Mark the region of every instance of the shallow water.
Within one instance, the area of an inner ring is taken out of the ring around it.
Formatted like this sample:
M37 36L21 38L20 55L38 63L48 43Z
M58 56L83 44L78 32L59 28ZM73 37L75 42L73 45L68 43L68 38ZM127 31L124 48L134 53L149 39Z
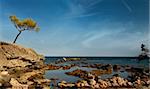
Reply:
M136 67L146 67L150 66L147 64L149 64L149 60L144 60L140 62L139 63L136 59L128 58L81 58L81 60L79 61L72 61L59 64L56 64L57 65L68 65L75 64L79 66L83 66L85 64L83 63L94 64L110 64L114 65L115 64L124 65L128 65ZM66 75L65 72L70 72L77 69L81 69L83 70L90 71L96 68L77 67L72 67L71 69L67 70L49 70L45 72L45 77L49 79L52 78L60 79L56 81L58 82L64 80L68 82L77 82L75 81L80 80L80 78L72 76ZM99 76L103 79L112 77L114 74L118 74L122 77L127 78L129 74L129 73L124 70L120 71L113 71L112 74L106 74ZM46 64L54 64L56 63L53 63L57 60L62 58L47 58L45 61Z

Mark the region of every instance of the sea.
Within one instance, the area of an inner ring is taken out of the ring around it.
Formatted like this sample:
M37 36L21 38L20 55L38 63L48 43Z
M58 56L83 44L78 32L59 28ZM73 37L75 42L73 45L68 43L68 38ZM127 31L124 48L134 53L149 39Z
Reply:
M64 72L70 72L74 70L79 69L89 71L94 70L94 68L81 67L81 65L88 64L86 63L91 64L107 64L116 65L129 66L136 67L149 68L149 63L150 63L149 59L145 59L140 61L138 61L136 57L77 57L81 59L82 60L77 61L71 61L58 64L55 64L55 61L63 59L65 57L54 57L46 56L45 59L45 64L51 64L64 66L62 65L69 65L74 64L79 65L71 68L72 69L66 70L60 70L62 69L56 70L49 70L45 71L45 75L44 76L49 79L53 79L51 78L58 80L54 82L66 81L72 83L76 82L76 81L81 80L83 79L80 79L80 78L64 74L66 73ZM126 78L130 75L129 74L127 71L123 71L124 70L120 71L113 71L112 74L106 74L99 76L99 77L103 79L110 78L115 74L119 74L121 77ZM75 57L70 57L73 58L77 58ZM66 56L65 58L67 58Z

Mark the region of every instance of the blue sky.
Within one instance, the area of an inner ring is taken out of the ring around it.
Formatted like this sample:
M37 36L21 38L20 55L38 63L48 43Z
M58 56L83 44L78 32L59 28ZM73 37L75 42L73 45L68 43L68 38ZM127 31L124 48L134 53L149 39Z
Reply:
M38 33L30 31L26 31L22 33L17 41L17 44L20 44L26 47L33 48L38 52L44 55L55 56L137 56L140 52L140 44L143 43L148 44L148 36L149 32L148 27L149 15L148 10L149 12L149 0L0 0L0 41L12 42L18 33L14 26L10 21L8 17L11 15L15 15L21 19L27 18L29 17L33 19L37 22L41 29Z

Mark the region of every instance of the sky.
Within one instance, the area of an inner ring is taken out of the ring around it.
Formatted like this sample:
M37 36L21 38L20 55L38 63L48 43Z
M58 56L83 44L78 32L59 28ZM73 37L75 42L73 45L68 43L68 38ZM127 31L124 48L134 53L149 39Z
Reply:
M139 55L140 51L140 45L143 43L148 45L149 39L150 38L149 33L149 0L0 0L0 41L13 42L14 39L18 32L10 21L8 16L15 15L20 19L31 18L36 21L40 28L39 32L28 31L24 31L19 37L16 43L35 50L39 53L48 56L135 56Z

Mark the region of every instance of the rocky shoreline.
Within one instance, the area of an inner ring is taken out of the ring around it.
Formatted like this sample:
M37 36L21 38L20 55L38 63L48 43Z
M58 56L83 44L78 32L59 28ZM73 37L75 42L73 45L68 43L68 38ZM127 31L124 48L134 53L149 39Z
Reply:
M44 56L37 54L34 50L27 48L25 48L15 44L12 44L4 42L0 42L0 77L0 88L5 89L9 88L10 89L40 89L44 88L45 89L49 89L50 85L49 86L50 81L49 79L45 79L43 75L44 75L45 71L44 58Z
M50 82L56 79L47 79L44 77L45 71L58 70L69 70L72 68L76 67L91 68L92 70L90 71L82 70L82 68L67 72L65 72L66 75L81 78L77 82L71 83L67 81L62 81L57 83L55 87L59 89L67 89L73 88L78 89L76 88L83 89L113 89L121 88L125 89L129 88L134 89L150 89L150 75L149 68L140 68L127 65L126 66L115 64L117 65L107 64L92 64L86 63L86 61L80 63L85 64L81 66L80 64L60 65L58 64L63 64L67 62L78 61L80 61L80 58L71 58L69 59L63 58L63 60L59 60L54 63L56 64L44 64L44 56L37 54L34 50L17 45L4 42L0 42L0 89L46 89L50 89ZM115 74L110 78L103 79L99 76L107 74L112 74L113 71L127 72L131 74L126 78L121 77L119 74Z
M66 89L73 88L77 89L75 88L94 89L121 89L150 89L150 77L149 68L140 68L127 65L126 66L120 65L102 64L94 64L82 63L85 65L81 67L91 68L95 68L94 69L90 71L86 71L81 69L77 69L70 72L68 72L64 73L70 76L73 76L81 78L82 79L78 81L73 83L65 81L60 81L62 82L57 83L57 87L62 88L68 88ZM125 71L130 73L130 75L126 78L121 77L119 74L115 74L110 78L103 79L99 76L106 74L112 74L112 71L118 71L125 72ZM76 66L80 67L79 65L74 64L66 66L62 66L50 65L49 68L51 70L66 70L63 68L68 67L68 69L69 69Z
M58 86L61 88L65 88L72 87L79 88L100 89L113 88L111 87L116 88L130 88L143 89L143 87L145 87L144 89L149 89L150 87L150 82L149 75L143 74L145 75L138 76L138 74L130 76L131 79L126 79L121 77L117 74L113 75L113 77L112 78L102 79L95 75L94 74L93 72L89 72L81 70L74 70L76 71L68 72L66 74L82 78L83 80L78 81L75 83L68 83L65 81L61 81L63 82L58 83ZM99 74L102 72L98 73Z

